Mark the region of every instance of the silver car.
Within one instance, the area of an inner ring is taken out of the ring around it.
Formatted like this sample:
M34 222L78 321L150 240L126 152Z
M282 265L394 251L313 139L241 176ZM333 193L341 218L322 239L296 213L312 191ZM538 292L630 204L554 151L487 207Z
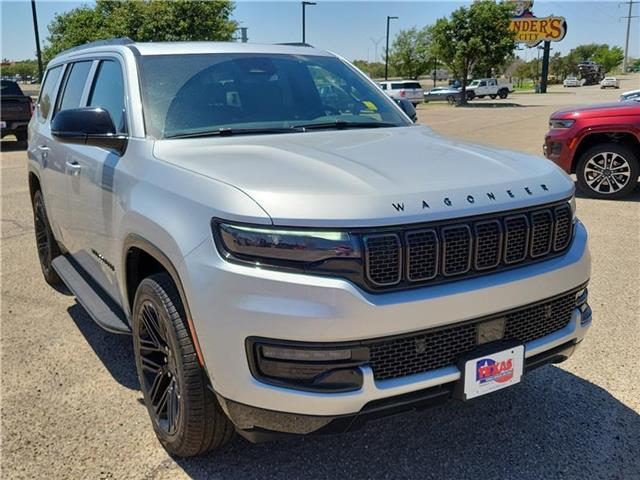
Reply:
M235 431L255 442L278 436L348 431L370 418L457 398L464 401L512 386L531 368L569 358L593 322L586 287L591 272L586 228L575 218L574 182L550 162L533 156L440 138L425 126L414 125L398 106L358 69L334 54L304 46L227 43L136 43L122 39L81 46L51 59L29 129L28 172L39 258L45 281L54 286L64 282L95 321L109 331L131 335L137 373L150 421L162 445L173 454L189 457L226 444Z
M424 91L421 85L418 81L408 80L397 80L393 81L386 81L379 83L380 88L392 98L397 99L404 99L409 101L416 105L422 103Z
M452 87L436 87L424 93L424 102L441 101L446 101L449 103L455 103L461 99L461 94L460 90Z

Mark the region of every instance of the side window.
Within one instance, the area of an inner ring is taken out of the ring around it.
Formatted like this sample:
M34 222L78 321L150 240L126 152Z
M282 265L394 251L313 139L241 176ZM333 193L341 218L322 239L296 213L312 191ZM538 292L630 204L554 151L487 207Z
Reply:
M65 82L61 99L58 101L58 105L56 112L58 111L80 107L83 92L92 63L91 61L83 61L70 64L70 70L66 75Z
M118 62L110 60L102 60L99 66L89 98L88 106L100 107L108 111L112 118L115 126L118 133L125 133L127 129L126 123L124 89L122 69Z
M56 86L62 70L62 66L58 66L48 70L46 77L42 86L38 102L38 119L43 122L45 121L51 108L52 101L55 94L54 90Z

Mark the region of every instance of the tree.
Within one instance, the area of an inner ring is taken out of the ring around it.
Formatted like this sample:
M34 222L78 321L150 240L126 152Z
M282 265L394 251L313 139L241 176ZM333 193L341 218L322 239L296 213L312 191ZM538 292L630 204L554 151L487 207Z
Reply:
M594 56L604 45L603 45L593 43L591 44L580 45L571 50L569 54L575 57L578 62L584 61L588 61L592 60Z
M619 66L620 66L624 58L624 54L623 49L617 46L611 47L608 45L602 45L594 55L593 60L600 64L604 73L607 73Z
M383 78L384 76L385 65L381 62L369 62L365 60L354 60L353 64L372 78ZM391 65L389 69L389 74L394 77L395 71Z
M19 61L7 66L2 68L2 72L3 76L8 76L10 77L19 76L23 79L27 77L34 77L38 74L38 69L37 64L35 60L22 60L24 61Z
M431 30L435 55L445 63L461 82L462 95L461 103L466 103L466 87L469 74L473 71L474 66L481 63L485 66L497 67L503 65L515 48L514 37L515 33L509 30L510 22L513 15L513 7L512 2L497 3L492 0L477 0L467 7L461 7L454 11L449 18L443 18L438 20Z
M418 79L418 77L428 71L433 65L433 56L430 50L431 36L427 27L420 30L414 28L400 31L394 40L389 53L389 63L395 70L397 74L405 78Z
M49 60L62 51L88 42L110 38L127 36L136 41L224 40L231 40L237 27L236 22L230 19L235 4L227 0L214 0L210 1L192 0L153 1L149 0L122 2L103 0L97 0L94 7L83 6L56 16L49 26L48 46L44 50L45 59Z

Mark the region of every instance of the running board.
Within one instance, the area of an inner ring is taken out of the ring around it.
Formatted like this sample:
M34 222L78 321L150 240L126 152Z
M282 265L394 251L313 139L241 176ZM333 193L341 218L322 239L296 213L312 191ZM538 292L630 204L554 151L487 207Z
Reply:
M131 330L127 324L124 313L106 293L102 291L81 267L76 267L74 260L64 255L60 255L52 261L52 266L69 289L73 293L77 300L85 309L96 323L102 328L112 333L125 334L130 334ZM94 284L95 288L91 286Z

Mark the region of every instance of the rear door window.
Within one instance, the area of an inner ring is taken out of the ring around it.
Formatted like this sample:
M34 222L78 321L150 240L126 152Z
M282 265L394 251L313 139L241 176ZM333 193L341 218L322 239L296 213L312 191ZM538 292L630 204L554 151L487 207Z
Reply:
M409 89L420 89L422 88L419 82L407 82L405 83L404 84L404 88Z
M70 65L70 71L67 73L64 87L62 97L59 101L57 111L76 108L80 107L83 93L92 64L92 61L84 61L80 62L77 62Z
M55 97L55 88L58 82L58 80L62 71L62 66L57 66L48 70L43 84L41 90L37 106L38 106L37 111L38 121L44 122L46 119L51 108L52 102Z
M90 95L88 105L94 107L100 107L109 112L118 133L125 133L127 129L126 123L123 75L121 67L117 61L111 60L104 60L100 63Z

